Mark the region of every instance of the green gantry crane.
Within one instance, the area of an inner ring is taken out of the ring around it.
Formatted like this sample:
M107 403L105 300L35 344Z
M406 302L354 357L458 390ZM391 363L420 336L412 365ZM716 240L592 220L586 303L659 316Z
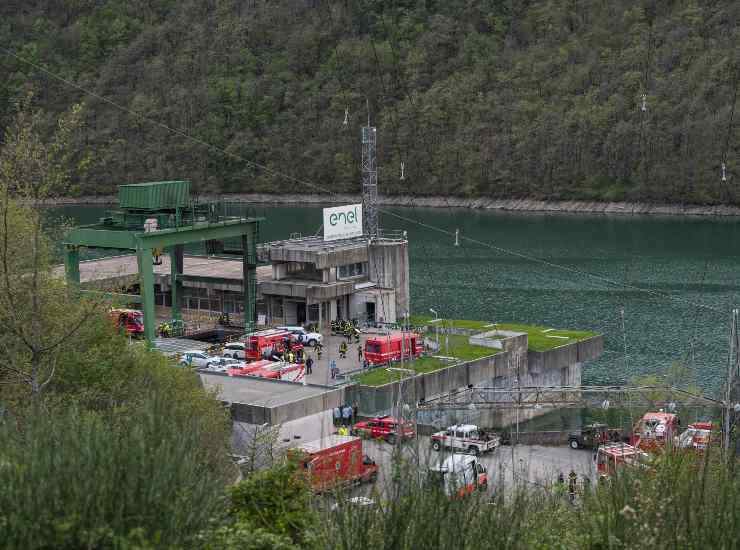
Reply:
M255 319L256 285L256 244L260 222L263 218L247 217L222 202L198 202L190 198L190 181L166 181L124 185L119 186L119 210L110 212L96 224L74 227L64 244L66 277L69 285L80 288L79 251L81 247L136 251L140 284L140 296L128 296L129 301L141 301L144 318L145 336L150 345L154 343L156 332L153 261L155 256L165 253L170 255L172 319L181 321L182 286L184 246L189 243L205 242L210 252L223 249L223 240L240 238L243 261L243 278L245 331L253 330Z

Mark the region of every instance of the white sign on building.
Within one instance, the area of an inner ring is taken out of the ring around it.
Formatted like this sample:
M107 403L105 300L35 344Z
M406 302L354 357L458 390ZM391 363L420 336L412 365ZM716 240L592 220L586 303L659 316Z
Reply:
M362 211L362 204L350 205L323 209L323 217L324 241L330 241L355 237L362 236L363 232Z

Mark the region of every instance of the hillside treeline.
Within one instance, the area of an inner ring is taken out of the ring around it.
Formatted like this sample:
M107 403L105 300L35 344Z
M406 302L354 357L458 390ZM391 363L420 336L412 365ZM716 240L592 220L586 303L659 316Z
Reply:
M740 203L740 131L738 107L740 80L740 3L729 0L351 0L6 0L0 4L0 43L19 56L117 104L87 94L0 50L0 128L12 118L16 99L33 90L36 105L52 120L75 103L84 100L86 121L77 146L89 154L72 190L85 194L109 193L120 183L188 177L201 192L299 192L296 182L274 175L275 171L341 192L359 190L360 128L369 118L378 126L380 193L565 199L632 200L691 203ZM721 182L724 162L727 182Z

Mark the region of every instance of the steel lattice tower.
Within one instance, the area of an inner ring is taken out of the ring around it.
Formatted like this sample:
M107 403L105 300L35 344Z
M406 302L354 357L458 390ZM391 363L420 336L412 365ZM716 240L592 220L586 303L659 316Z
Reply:
M376 128L369 125L362 128L362 185L363 215L363 229L365 236L372 239L377 238L379 234L377 195Z

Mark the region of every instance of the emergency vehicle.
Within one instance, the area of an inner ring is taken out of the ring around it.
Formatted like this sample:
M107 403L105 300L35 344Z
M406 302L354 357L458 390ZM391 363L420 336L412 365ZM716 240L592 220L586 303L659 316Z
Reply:
M442 487L446 495L452 498L463 498L473 493L477 490L486 490L488 483L487 470L475 457L467 455L453 455L448 457L440 464L431 467L429 473L431 483Z
M296 351L303 348L302 344L291 341L291 334L289 331L276 329L269 329L249 334L246 339L244 352L247 360L269 359L273 355L273 351L282 354L285 350L285 342L291 342L291 350Z
M496 435L488 434L481 430L476 425L468 424L463 425L454 425L449 427L445 430L434 433L431 437L432 447L435 451L439 451L444 448L449 448L456 451L467 452L476 455L495 450L500 444L500 437Z
M387 335L377 335L366 340L364 354L366 359L370 365L384 364L396 361L401 361L402 357L407 358L412 358L417 357L423 353L423 336L415 333L407 332L395 332Z
M271 362L271 364L260 369L252 371L247 375L257 377L275 379L281 380L294 381L299 378L301 378L304 371L304 365L284 362Z
M339 486L365 482L374 482L378 475L378 467L375 462L363 453L362 442L357 436L331 435L321 439L304 444L294 449L289 450L289 457L297 461L299 468L299 475L304 476L312 489L317 492L323 492Z
M597 470L600 476L605 476L612 477L625 468L645 468L649 467L651 458L649 454L634 446L624 443L608 443L599 446L597 453Z
M389 416L382 416L365 421L362 421L355 424L352 429L353 434L363 438L382 439L392 444L396 441L399 435L404 439L412 439L415 433L412 422L404 422L400 430L396 418Z
M134 336L143 336L144 330L143 314L140 310L126 309L111 309L109 313L110 318L115 324L118 329L123 330L128 334Z
M230 376L246 376L252 373L276 364L275 362L268 360L259 360L247 364L240 368L229 368L226 373Z
M643 416L634 426L632 435L630 439L630 445L649 452L665 447L666 441L670 440L677 434L680 427L680 421L677 415L672 413L667 413L662 412L647 412Z
M701 451L706 450L710 442L713 426L711 422L697 422L688 425L687 429L678 436L677 446L681 449L687 449Z

